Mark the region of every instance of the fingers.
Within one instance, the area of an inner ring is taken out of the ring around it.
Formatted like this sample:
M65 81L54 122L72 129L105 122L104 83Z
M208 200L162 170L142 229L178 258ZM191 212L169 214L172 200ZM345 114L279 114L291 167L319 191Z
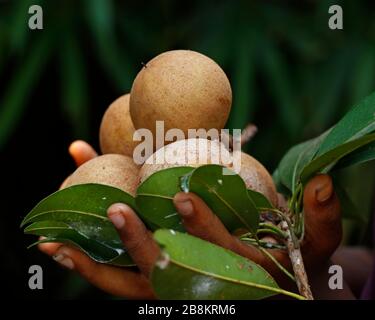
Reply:
M204 202L196 195L192 193L184 193L182 192L175 195L174 200L174 205L182 218L184 226L187 232L195 236L230 250L255 262L261 265L277 278L281 278L283 275L271 259L255 247L241 241L238 237L231 235L219 219ZM267 250L284 266L289 267L289 261L287 253L281 250ZM270 241L265 238L261 240Z
M68 150L71 156L75 162L77 167L78 167L84 163L94 158L98 155L95 151L89 144L84 141L80 140L76 140L69 146L69 150ZM70 176L68 176L63 182L60 186L59 189L60 190L65 188L68 182Z
M86 142L81 140L77 140L72 143L69 147L69 152L78 167L84 163L94 158L98 155L94 149L87 143Z
M58 248L62 246L62 243L39 243L38 246L39 250L46 254L50 256L53 256L58 249ZM41 240L45 237L40 237L40 241Z
M334 191L332 180L328 175L321 174L316 176L309 181L305 188L303 201L304 205L305 227L305 236L302 251L307 262L306 265L318 265L323 261L330 257L340 243L342 236L342 230L340 209L340 205L337 197Z
M143 223L133 210L125 204L117 203L108 208L108 216L114 225L126 249L143 274L147 277L149 276L156 261L160 254L160 249L159 247L153 238L151 233L148 231Z
M176 208L182 219L183 224L187 232L195 236L213 243L228 249L233 249L232 247L234 243L232 235L227 230L220 220L205 203L205 202L196 195L192 193L187 193L181 192L176 194L173 201Z
M270 260L256 248L243 242L238 237L231 235L220 220L205 203L205 202L196 195L192 193L186 193L180 192L174 198L174 204L182 218L184 226L187 232L195 236L235 252L239 254L265 266L269 265ZM281 251L274 249L272 253L280 258Z
M76 271L84 278L97 287L111 294L132 299L150 299L154 298L154 294L148 280L142 274L116 267L102 264L96 262L80 251L76 249L60 244L45 243L38 246L45 253L53 257L54 260L67 269Z

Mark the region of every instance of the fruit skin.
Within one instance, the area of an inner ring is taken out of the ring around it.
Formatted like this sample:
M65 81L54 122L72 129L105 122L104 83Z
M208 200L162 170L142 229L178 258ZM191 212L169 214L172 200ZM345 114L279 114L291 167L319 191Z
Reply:
M185 166L199 167L200 165L207 164L218 164L231 163L232 159L228 150L223 146L222 153L220 148L223 145L217 140L210 140L199 138L191 139L179 140L163 147L158 150L145 161L139 172L140 180L142 182L155 172L172 167ZM203 150L201 154L207 154L207 161L200 162L198 158L199 154L198 150ZM155 163L159 155L165 153L165 161L162 163ZM210 154L216 155L219 161L215 161L215 157L209 157ZM185 147L190 145L192 147Z
M253 157L243 152L241 154L241 169L239 174L245 182L248 189L251 189L261 193L266 196L271 203L275 206L279 205L278 204L278 200L277 191L274 183L272 177L264 166L258 161Z
M118 188L134 196L139 182L138 174L139 168L130 157L122 155L112 154L108 154L106 155L98 156L80 166L76 170L66 181L64 185L64 188L79 184L94 183L103 184Z
M164 120L165 131L174 128L182 129L187 138L188 129L197 129L202 128L208 130L212 128L222 129L227 121L231 107L232 99L232 93L229 81L223 70L211 59L197 52L186 50L175 50L160 54L147 63L138 74L133 83L130 96L130 114L136 129L145 128L151 130L155 138L155 121Z
M129 107L130 94L125 94L114 101L107 109L102 119L99 135L100 147L103 154L123 154L132 157L134 149L139 142L133 141L133 136L135 129L130 116Z
M231 153L217 140L212 141L204 139L187 139L177 141L165 146L157 151L144 163L139 172L140 181L142 182L155 172L172 167L185 166L199 167L201 165L210 163L222 165L233 169L233 159ZM277 206L278 200L276 188L271 176L264 166L253 157L245 153L241 152L241 168L239 174L244 181L247 188L261 193L267 197L271 203ZM206 145L208 146L204 150L209 154L211 152L218 156L219 161L215 161L215 157L210 158L208 155L207 159L212 161L199 162L197 149L199 145L203 147ZM172 162L159 164L154 161L157 157L157 155L165 153L166 160L172 159L176 162ZM188 142L196 145L195 149L189 149L185 152L185 146ZM192 156L195 161L189 161L189 156Z

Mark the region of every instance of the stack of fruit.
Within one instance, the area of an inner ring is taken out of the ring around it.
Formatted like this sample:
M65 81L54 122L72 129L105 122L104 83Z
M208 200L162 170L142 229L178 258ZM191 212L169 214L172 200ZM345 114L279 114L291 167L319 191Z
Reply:
M224 161L232 156L224 152L221 143L217 140L208 140L204 141L200 138L176 141L161 148L147 159L143 166L139 167L134 162L133 152L136 151L137 142L132 138L136 129L149 129L155 138L157 136L156 121L163 121L166 130L179 128L187 138L189 129L205 129L205 133L212 129L222 130L228 118L231 107L232 96L230 83L223 70L211 59L197 52L185 50L176 50L160 54L145 65L135 79L130 94L125 94L113 102L104 114L100 129L100 144L103 155L92 160L79 167L68 179L64 187L86 183L98 183L112 186L134 195L139 184L154 173L166 168L180 166L189 166L196 167L200 165L211 163L232 166L232 161ZM241 153L241 169L239 173L248 188L262 193L276 206L277 200L275 187L271 177L265 168L255 159L249 155ZM160 154L169 155L164 163L155 163ZM203 149L207 154L203 163L198 151Z
M153 286L159 298L196 298L194 288L189 288L193 283L189 279L193 276L189 270L196 270L203 282L212 281L212 275L217 273L218 289L207 288L203 298L258 298L270 296L279 291L277 284L266 271L251 261L210 243L186 234L173 203L173 197L180 191L193 192L203 199L230 232L255 245L262 245L256 237L263 212L277 208L278 200L275 185L269 173L257 160L235 148L234 138L230 147L228 132L221 132L229 116L232 100L230 83L222 69L213 61L200 53L184 50L165 52L154 58L144 66L135 79L130 94L123 95L111 104L105 113L100 128L100 146L103 154L85 163L66 179L61 190L42 200L22 221L26 233L45 237L43 242L66 242L77 246L96 261L125 267L134 265L112 224L107 217L107 209L111 204L121 202L133 208L154 235L155 239L175 264L157 264L153 271ZM162 120L168 143L161 141L157 125ZM137 141L132 138L139 136L139 129L146 130L151 138ZM179 293L173 290L164 290L166 282L170 288L181 289ZM191 129L198 130L195 137L191 137ZM186 277L186 284L181 286L181 277ZM254 283L261 285L261 289L254 289ZM229 283L221 277L230 278L234 281ZM216 138L208 133L217 132ZM179 283L173 284L170 279L174 279ZM179 276L174 276L177 267ZM244 265L254 272L248 272Z

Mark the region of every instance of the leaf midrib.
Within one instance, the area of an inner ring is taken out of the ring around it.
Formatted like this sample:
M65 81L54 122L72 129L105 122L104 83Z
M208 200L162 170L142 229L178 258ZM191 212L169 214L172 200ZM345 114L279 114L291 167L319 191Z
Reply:
M218 191L214 189L212 193L220 200L224 203L224 204L234 215L236 217L250 230L253 231L253 228L250 226L248 224L242 217L242 216L238 214L236 210L220 196L221 195L216 192ZM203 185L208 188L210 188L210 186L204 182L204 181L199 178L194 178L198 181Z
M22 222L21 227L30 222L34 221L34 219L47 214L54 213L62 214L63 212L80 214L84 216L90 216L105 221L109 221L109 219L107 217L99 215L94 213L81 211L77 210L65 209L64 210L60 209L53 209L55 210L50 210L41 212L34 215L33 215L26 220Z
M195 272L208 276L222 280L230 283L241 284L250 287L261 289L272 292L280 294L280 293L295 297L296 299L300 299L304 298L300 296L287 291L282 289L277 286L278 287L271 287L266 285L258 284L253 282L233 279L234 278L230 278L217 274L218 273L213 273L199 269L196 268L177 261L171 258L169 258L171 263L173 263L178 266L194 272ZM275 284L277 285L276 281Z
M160 198L169 200L173 200L173 197L169 196L162 195L158 194L144 193L137 193L137 196L141 196L152 197Z

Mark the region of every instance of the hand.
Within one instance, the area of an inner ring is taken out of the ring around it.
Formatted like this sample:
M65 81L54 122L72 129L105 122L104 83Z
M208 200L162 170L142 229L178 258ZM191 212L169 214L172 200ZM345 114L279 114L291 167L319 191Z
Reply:
M108 216L113 223L130 255L139 268L140 272L97 263L80 251L66 245L51 243L39 244L40 250L55 257L53 258L67 268L75 270L94 285L114 295L138 299L146 299L155 297L148 278L159 255L160 249L142 222L131 208L123 204L114 204L108 210ZM339 202L334 192L332 182L328 175L317 175L306 186L303 200L305 216L305 239L302 245L302 252L308 273L317 271L320 266L324 265L340 243L342 234ZM197 196L191 193L177 193L174 199L174 204L182 219L184 226L188 233L233 251L261 265L269 271L282 286L289 284L285 277L271 260L254 247L242 242L235 236L231 235L210 208ZM86 142L78 141L72 144L69 151L75 161L79 165L96 156L95 152ZM290 263L287 252L280 250L273 249L268 251L286 267L290 269Z

